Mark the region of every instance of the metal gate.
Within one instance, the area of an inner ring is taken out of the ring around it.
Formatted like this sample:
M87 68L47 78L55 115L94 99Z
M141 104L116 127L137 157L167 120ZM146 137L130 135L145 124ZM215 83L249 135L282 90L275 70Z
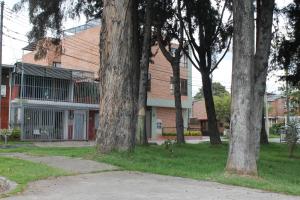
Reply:
M74 129L73 140L85 140L86 138L86 112L82 111L75 111L74 114Z
M64 135L64 112L59 110L46 109L28 108L24 108L24 112L23 133L23 139L26 140L58 140L62 140Z

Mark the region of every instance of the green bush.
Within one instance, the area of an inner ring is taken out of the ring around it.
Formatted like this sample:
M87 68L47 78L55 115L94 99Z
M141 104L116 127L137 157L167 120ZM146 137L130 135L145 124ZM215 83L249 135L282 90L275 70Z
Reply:
M14 128L10 137L9 136L10 140L16 141L19 141L21 137L21 130L18 128Z
M269 129L269 133L272 135L278 135L279 133L279 129L283 127L281 126L284 126L284 123L276 123L278 124L273 124Z
M184 131L184 136L202 136L202 132L200 131ZM176 133L164 133L161 135L166 136L176 136Z

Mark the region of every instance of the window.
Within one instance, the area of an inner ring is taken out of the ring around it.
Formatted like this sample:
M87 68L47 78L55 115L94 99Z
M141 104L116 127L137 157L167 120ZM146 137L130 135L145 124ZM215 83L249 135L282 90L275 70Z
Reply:
M181 57L180 62L180 66L186 68L187 68L187 57L184 53Z
M150 92L151 90L151 75L152 74L148 73L148 77L147 86L147 91Z
M174 82L173 77L170 77L170 92L173 96L174 92Z
M180 83L181 93L182 96L187 96L188 92L188 83L187 79L180 79ZM170 93L173 94L174 94L174 78L172 77L170 77Z
M187 79L181 79L181 95L183 96L187 96L187 92L188 88L187 85L188 81L187 83Z
M53 67L58 68L62 67L61 66L61 62L53 62Z

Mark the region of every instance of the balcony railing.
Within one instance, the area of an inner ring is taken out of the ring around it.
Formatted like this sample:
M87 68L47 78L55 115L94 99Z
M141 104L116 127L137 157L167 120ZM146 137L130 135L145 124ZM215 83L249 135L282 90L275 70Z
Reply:
M74 103L95 104L99 104L99 96L98 83L94 81L90 81L84 80L79 81L60 79L49 77L45 77L29 75L14 74L14 82L12 88L12 99L17 99L38 100L45 101L68 102Z

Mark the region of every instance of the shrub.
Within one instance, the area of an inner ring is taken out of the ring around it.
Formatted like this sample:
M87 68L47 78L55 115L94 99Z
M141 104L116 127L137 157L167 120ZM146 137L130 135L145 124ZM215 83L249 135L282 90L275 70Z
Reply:
M202 136L202 135L201 131L184 131L184 136ZM176 133L164 133L161 135L166 136L176 136Z
M299 140L299 124L296 123L296 122L292 122L288 124L286 128L286 141L288 145L289 151L289 157L293 157L294 153L295 150L297 145L297 141Z
M21 130L18 128L14 128L10 137L11 140L15 141L19 141L21 138Z
M269 133L274 135L278 135L279 133L279 129L281 129L284 125L284 123L276 123L278 124L273 124L269 129Z

